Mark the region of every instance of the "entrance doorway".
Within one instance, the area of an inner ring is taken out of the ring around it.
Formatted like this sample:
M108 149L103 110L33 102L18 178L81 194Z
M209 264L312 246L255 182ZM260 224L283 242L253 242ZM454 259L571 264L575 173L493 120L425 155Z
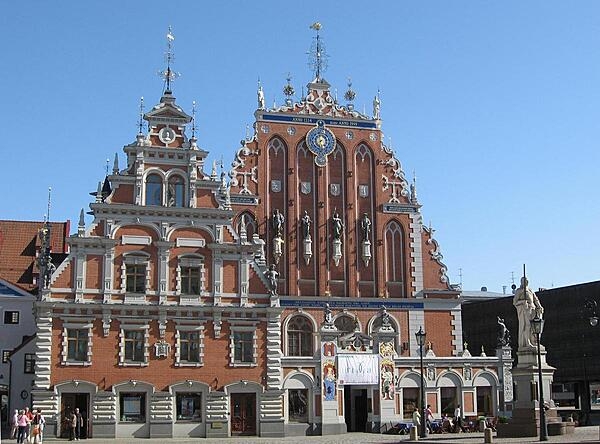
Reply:
M83 426L81 432L81 438L91 438L91 432L89 429L89 393L61 393L61 400L60 425L60 437L68 439L69 435L68 419L71 413L78 407L83 419Z
M231 396L231 434L239 436L251 436L256 435L256 393L233 393Z
M367 389L354 388L351 386L344 386L344 414L348 432L367 432L368 405Z

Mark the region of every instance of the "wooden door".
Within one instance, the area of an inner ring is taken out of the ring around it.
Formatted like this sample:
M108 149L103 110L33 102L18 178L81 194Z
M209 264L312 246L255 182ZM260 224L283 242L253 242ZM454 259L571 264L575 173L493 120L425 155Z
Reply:
M256 435L256 394L252 393L235 393L231 395L231 431L232 435Z

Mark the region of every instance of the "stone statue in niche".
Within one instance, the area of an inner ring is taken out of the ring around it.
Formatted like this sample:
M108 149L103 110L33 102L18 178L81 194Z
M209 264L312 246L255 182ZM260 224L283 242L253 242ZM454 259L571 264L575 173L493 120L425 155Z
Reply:
M362 219L361 220L361 227L363 235L363 240L366 241L370 241L370 237L371 227L372 224L369 218L367 213L365 212Z
M303 239L310 239L311 237L311 224L312 222L310 217L307 211L305 210L303 215L301 219L301 223Z
M333 235L334 239L341 239L344 227L343 221L340 217L339 213L336 211L333 216L332 220L333 224Z
M265 277L268 279L269 285L269 293L272 297L277 295L278 279L279 274L276 270L274 264L271 264L270 268L264 273Z
M275 209L273 214L272 217L272 227L275 233L275 237L281 237L283 234L283 227L285 219L283 215L279 210L280 209Z

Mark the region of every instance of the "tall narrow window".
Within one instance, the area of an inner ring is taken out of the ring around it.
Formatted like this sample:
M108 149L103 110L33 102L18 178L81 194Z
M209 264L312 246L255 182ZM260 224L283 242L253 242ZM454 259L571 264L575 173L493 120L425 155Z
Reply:
M24 356L24 373L28 374L32 374L35 373L35 354L31 353L26 353Z
M168 206L173 207L184 207L184 179L180 176L176 175L169 178L167 192L167 202Z
M304 316L294 316L288 324L288 356L313 356L312 323Z
M125 352L125 360L132 362L145 362L144 352L145 347L144 332L139 330L130 330L124 332Z
M133 293L145 293L146 275L146 264L126 264L126 291Z
M402 228L399 223L395 221L391 221L385 228L385 256L386 266L385 270L386 274L387 289L390 297L404 297L404 241Z
M234 332L233 336L234 344L234 362L239 363L254 363L254 332Z
M288 392L288 414L289 422L295 422L308 423L308 389L289 389Z
M200 362L200 348L201 342L200 333L196 331L181 331L180 334L180 362L191 362L196 363Z
M163 184L162 179L159 175L155 174L151 174L147 176L146 183L146 190L145 194L146 200L146 205L162 205Z
M87 361L88 347L88 329L67 329L67 339L68 343L67 348L67 359L71 361L79 361L83 362Z

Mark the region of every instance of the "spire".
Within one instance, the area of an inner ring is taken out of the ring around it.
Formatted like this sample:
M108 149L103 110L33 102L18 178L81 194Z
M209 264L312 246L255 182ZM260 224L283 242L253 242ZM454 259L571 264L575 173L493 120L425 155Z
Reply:
M143 95L140 99L139 112L138 133L138 135L143 135L144 123L144 100Z
M48 189L48 194L47 211L44 217L44 226L39 232L41 246L40 249L40 253L37 259L37 262L39 270L39 285L40 291L49 288L51 274L55 269L52 263L50 254L51 250L51 230L50 219L51 197L51 186Z
M114 158L112 174L115 175L119 173L118 152L117 154L116 152Z
M192 133L192 139L196 140L196 127L195 123L196 111L196 101L193 101L192 104L192 119L191 124L192 122L192 129L191 127Z
M413 179L412 183L410 187L410 196L411 203L416 204L418 201L416 187L417 178L416 173L413 169Z
M164 94L171 94L171 83L179 77L179 73L172 71L171 66L175 59L173 49L173 44L175 37L172 32L172 28L170 25L166 36L167 42L167 50L165 53L166 69L158 74L164 79L165 85Z
M319 32L322 26L319 22L315 22L309 28L317 32L309 51L309 65L313 71L315 76L313 83L321 83L324 79L321 78L322 74L327 68L327 56L324 45L320 38Z

